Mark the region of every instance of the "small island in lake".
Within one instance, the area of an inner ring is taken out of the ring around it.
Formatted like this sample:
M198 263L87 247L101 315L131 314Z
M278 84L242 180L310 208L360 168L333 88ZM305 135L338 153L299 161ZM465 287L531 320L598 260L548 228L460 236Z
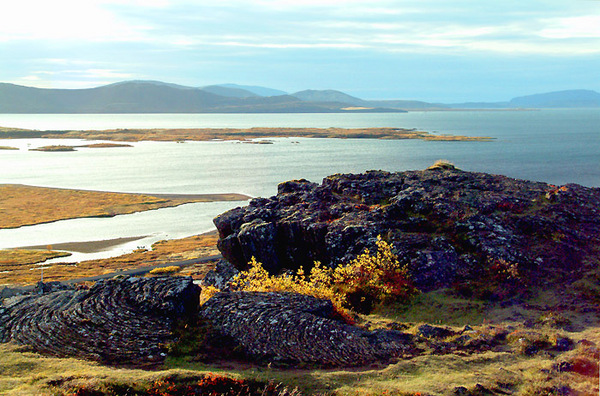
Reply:
M172 141L176 142L191 141L232 140L247 141L255 139L276 138L286 137L291 138L328 138L351 139L416 139L430 141L493 141L493 137L438 134L413 129L397 128L279 128L256 127L239 129L233 128L224 129L212 128L173 129L121 129L80 131L82 130L44 131L0 128L0 138L8 139L15 138L85 139L90 140L125 141L133 142L140 141ZM54 149L43 151L59 151Z
M37 148L28 150L31 151L58 152L68 152L77 151L76 148L106 148L129 147L134 147L129 144L105 143L96 143L94 144L73 146L61 145L56 145L44 146Z

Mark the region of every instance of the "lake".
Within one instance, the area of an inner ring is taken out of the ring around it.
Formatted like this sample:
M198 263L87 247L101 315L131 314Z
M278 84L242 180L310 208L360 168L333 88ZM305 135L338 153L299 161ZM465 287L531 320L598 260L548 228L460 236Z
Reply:
M237 128L260 127L389 127L412 128L438 133L495 137L493 142L431 142L415 140L329 139L271 139L274 144L260 145L218 141L204 142L137 142L130 148L79 149L75 152L35 152L27 149L52 144L77 145L80 141L36 139L0 140L0 145L20 147L18 151L0 150L0 183L15 183L42 186L128 192L200 194L234 192L257 196L269 196L276 193L277 183L302 177L319 183L324 176L336 173L361 172L372 169L399 171L425 168L438 159L449 160L463 170L486 172L557 184L576 183L595 187L600 186L600 109L553 109L536 111L469 111L366 114L214 114L24 115L0 114L0 126L47 130L133 128ZM192 204L106 219L77 219L11 230L0 230L0 248L135 236L148 236L142 240L104 252L103 256L119 254L160 239L180 237L197 234L213 228L211 219L220 212L245 203ZM76 259L99 257L79 254Z

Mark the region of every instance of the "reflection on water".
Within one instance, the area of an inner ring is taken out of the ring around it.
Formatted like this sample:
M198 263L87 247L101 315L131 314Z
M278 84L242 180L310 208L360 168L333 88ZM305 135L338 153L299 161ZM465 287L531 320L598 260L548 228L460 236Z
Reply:
M150 249L151 245L158 240L181 238L206 232L214 229L212 219L219 214L234 207L247 204L242 202L191 203L172 208L167 208L125 215L121 215L110 218L88 218L65 220L52 223L21 227L16 229L0 229L0 248L5 248L40 245L44 246L62 243L75 242L83 242L112 239L116 237L135 237L140 236L144 238L111 247L101 252L89 253L73 253L71 257L53 259L57 262L73 262L90 259L106 258L130 252L139 247Z
M263 145L241 144L237 142L135 142L132 148L81 148L74 152L45 152L27 151L32 147L51 144L78 145L84 141L30 139L0 140L0 146L17 146L19 151L0 150L0 183L16 183L40 186L124 192L193 194L240 193L252 196L270 196L276 194L278 182L303 178L317 182L327 175L379 169L393 171L424 169L438 159L447 159L463 170L486 172L556 184L577 183L589 186L600 186L599 150L600 142L600 109L562 110L487 112L439 112L395 114L313 114L227 115L220 114L134 115L0 115L0 125L40 129L95 129L143 127L251 127L256 126L311 127L395 127L414 128L435 132L474 136L490 136L497 139L491 142L430 142L414 140L326 139L272 139L275 144ZM0 230L0 247L35 245L149 235L143 240L119 247L130 252L138 246L148 246L156 240L194 235L211 229L214 216L242 203L225 202L192 204L106 219L78 219L12 230ZM117 249L102 254L114 255Z

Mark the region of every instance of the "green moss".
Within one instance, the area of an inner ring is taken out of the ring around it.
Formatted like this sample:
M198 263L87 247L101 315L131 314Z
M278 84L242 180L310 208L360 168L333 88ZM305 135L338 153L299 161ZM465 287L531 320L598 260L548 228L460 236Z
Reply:
M427 323L454 326L475 325L483 323L485 319L484 306L485 302L460 297L448 289L419 294L412 301L407 304L389 304L378 308L375 312L375 316L384 319L401 322L418 323L422 322Z

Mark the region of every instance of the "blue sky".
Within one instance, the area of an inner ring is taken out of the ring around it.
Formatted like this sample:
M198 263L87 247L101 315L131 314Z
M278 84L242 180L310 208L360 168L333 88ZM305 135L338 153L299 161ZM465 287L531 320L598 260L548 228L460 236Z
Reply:
M124 80L149 79L193 86L227 83L260 85L292 92L307 89L334 89L367 99L411 99L435 102L500 101L527 94L568 89L592 89L600 92L600 0L522 0L518 1L444 0L206 0L20 0L4 3L0 17L0 81L39 87L64 88L87 88Z

